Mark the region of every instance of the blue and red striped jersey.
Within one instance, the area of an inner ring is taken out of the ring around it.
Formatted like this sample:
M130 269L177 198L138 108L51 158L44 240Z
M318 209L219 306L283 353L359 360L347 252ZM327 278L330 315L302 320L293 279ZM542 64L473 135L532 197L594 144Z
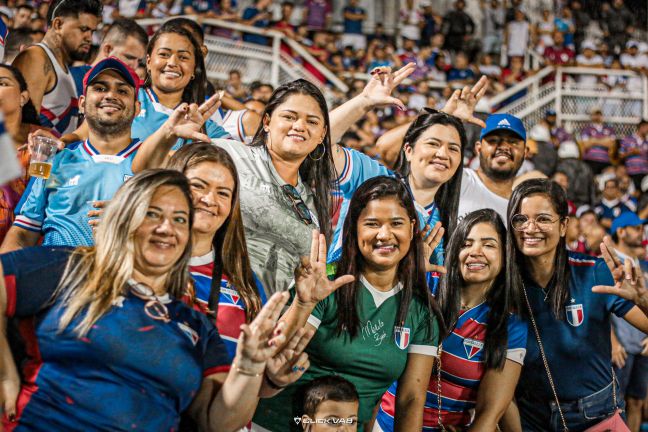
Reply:
M441 358L441 417L443 426L469 426L472 420L472 411L476 405L479 384L486 370L484 363L484 347L490 307L485 302L461 313L456 326L452 332L442 343ZM515 315L511 315L508 324L508 342L506 359L522 364L526 353L527 333L527 325ZM438 386L437 375L433 374L429 384L424 410L423 422L423 431L440 431L438 423ZM383 396L379 410L377 420L383 431L390 431L394 429L395 401L396 387L395 382Z

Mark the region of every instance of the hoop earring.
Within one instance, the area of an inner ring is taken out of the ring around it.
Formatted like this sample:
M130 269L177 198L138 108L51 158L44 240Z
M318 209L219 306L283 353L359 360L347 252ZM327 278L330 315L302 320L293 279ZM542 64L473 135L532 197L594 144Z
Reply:
M322 142L321 141L318 145L318 147L321 145L323 149L323 150L320 156L316 158L313 158L312 155L313 152L309 153L309 158L314 161L318 161L322 159L324 156L326 152L326 148Z

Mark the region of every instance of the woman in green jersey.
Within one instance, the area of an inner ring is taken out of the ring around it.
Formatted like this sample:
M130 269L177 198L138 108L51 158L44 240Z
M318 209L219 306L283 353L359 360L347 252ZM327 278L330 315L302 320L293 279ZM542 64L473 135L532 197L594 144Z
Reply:
M380 398L394 380L398 380L396 427L402 430L420 430L427 385L432 369L439 336L438 309L427 288L422 238L413 201L402 181L382 176L370 179L358 188L353 196L344 225L344 246L337 270L337 279L331 283L326 277L326 245L324 237L314 232L310 260L304 260L296 275L295 298L284 317L287 335L304 326L318 330L308 348L311 367L297 383L289 386L274 398L262 401L253 420L256 424L273 431L285 430L297 426L294 420L300 405L299 390L301 386L322 375L337 374L355 384L360 398L358 429L364 431Z

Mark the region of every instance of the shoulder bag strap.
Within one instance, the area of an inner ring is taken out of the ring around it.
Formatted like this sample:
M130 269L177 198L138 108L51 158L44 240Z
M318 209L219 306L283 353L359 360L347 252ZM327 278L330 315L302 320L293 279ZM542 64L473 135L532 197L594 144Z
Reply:
M536 338L547 376L556 402L558 411L560 416L564 431L564 432L568 432L568 428L561 408L552 376L545 353L544 349L537 326L534 317L530 302L529 301L524 283L522 286L525 299L529 314L529 315Z

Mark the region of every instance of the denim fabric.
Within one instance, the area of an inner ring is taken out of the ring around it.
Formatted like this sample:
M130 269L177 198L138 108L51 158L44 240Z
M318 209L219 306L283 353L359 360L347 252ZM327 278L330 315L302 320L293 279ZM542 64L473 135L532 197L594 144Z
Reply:
M614 406L613 389L612 382L609 385L597 392L573 402L561 402L560 406L566 421L568 429L572 432L582 431L609 417L619 408L624 409L624 402L619 395L619 385L616 386L618 408ZM549 431L562 432L563 426L555 400L541 401L520 395L517 400L521 418L523 432L545 432Z

